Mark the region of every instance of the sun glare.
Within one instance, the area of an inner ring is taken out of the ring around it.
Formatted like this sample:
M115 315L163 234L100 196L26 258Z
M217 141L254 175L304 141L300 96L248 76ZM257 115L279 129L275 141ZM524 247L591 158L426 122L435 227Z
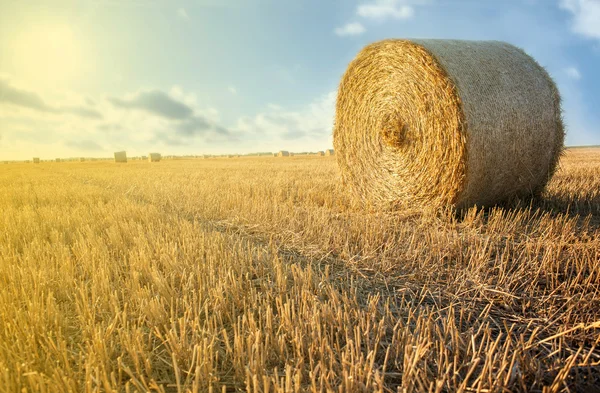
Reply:
M76 76L81 67L81 50L78 39L71 28L65 25L54 25L50 26L42 26L31 28L21 34L15 42L14 55L13 60L22 77L28 81L39 85L52 86L67 84Z

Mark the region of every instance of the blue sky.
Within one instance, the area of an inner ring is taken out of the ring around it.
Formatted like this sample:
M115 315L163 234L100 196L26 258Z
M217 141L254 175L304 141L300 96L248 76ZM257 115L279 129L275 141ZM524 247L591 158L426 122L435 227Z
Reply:
M596 71L600 64L600 0L509 0L505 1L467 0L202 0L190 1L128 0L65 0L20 2L0 0L0 159L25 159L34 155L48 158L79 156L108 156L115 150L126 149L130 155L158 151L168 154L234 153L281 150L314 151L330 147L336 88L347 65L361 48L371 42L386 38L448 38L482 40L503 40L522 47L549 71L562 93L568 145L600 144L599 78Z

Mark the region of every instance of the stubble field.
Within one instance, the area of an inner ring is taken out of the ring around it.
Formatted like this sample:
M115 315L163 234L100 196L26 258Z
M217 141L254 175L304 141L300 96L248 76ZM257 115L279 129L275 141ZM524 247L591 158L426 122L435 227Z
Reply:
M458 216L452 212L433 214L418 211L370 212L355 204L340 183L334 157L245 158L116 163L102 162L18 164L0 165L0 392L160 392L433 391L599 391L600 377L600 149L568 149L544 196L538 201L519 201L489 210L472 209Z

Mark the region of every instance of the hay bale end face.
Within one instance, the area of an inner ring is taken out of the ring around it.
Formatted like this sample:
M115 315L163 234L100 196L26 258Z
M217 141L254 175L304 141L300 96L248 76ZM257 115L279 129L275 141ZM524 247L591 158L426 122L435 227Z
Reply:
M421 40L385 40L366 46L350 64L342 78L337 97L334 133L334 148L344 182L367 204L377 206L425 206L438 208L444 206L463 208L475 205L488 206L513 198L540 194L555 169L565 141L558 90L546 71L533 59L521 50L509 44L495 41Z
M161 161L161 157L162 158L160 153L149 153L148 158L149 162L157 162Z
M284 150L280 151L277 154L278 157L288 157L290 156L290 152L288 151L282 151Z

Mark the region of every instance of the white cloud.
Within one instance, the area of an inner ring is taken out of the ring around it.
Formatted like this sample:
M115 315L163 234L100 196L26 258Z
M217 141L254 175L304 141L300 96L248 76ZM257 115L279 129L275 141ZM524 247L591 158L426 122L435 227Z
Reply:
M270 109L276 111L283 109L281 106L273 103L268 103L267 106Z
M232 140L232 134L221 124L219 111L213 107L199 105L195 95L177 86L172 87L168 93L161 90L141 90L121 96L99 96L92 98L69 92L62 94L42 95L34 90L25 90L19 86L8 85L8 94L0 83L0 112L0 148L3 156L12 159L22 159L25 152L47 158L87 155L98 156L114 150L125 149L133 155L147 153L148 149L170 150L174 148L195 151L202 148L210 140L226 143Z
M365 18L376 19L384 19L388 18L401 19L411 19L414 15L414 9L406 1L398 0L376 0L373 2L359 5L357 9L357 15Z
M581 78L581 74L577 68L573 66L566 68L565 71L568 77L575 80L580 80Z
M177 11L177 15L181 18L187 20L189 20L190 19L188 14L186 10L183 8L179 8Z
M573 14L573 19L572 30L576 33L589 38L600 39L600 1L596 0L560 0L560 8L564 9Z
M339 27L334 30L335 34L339 36L350 36L359 35L365 32L366 30L364 26L360 23L358 22L354 22L352 23L348 23L342 27Z
M264 148L278 149L283 148L295 151L314 150L316 145L323 149L331 145L331 138L335 109L336 92L332 91L318 98L306 106L297 110L290 110L274 104L267 105L266 109L252 117L245 117L238 119L236 126L232 127L233 131L239 133L240 138L249 140L259 139Z
M237 89L233 86L229 86L228 89L229 92L234 95L237 95Z

